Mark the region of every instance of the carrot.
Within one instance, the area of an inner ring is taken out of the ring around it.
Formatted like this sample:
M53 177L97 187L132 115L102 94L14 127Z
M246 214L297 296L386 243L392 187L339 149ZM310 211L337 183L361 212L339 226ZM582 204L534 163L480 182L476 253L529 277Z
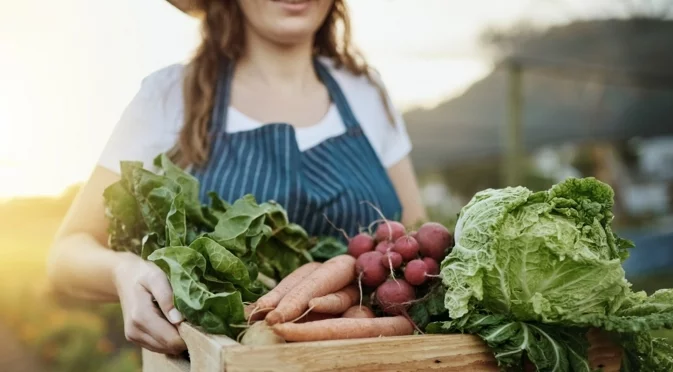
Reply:
M311 262L300 267L284 278L280 283L267 293L261 297L255 302L245 307L245 315L246 319L250 319L250 317L258 314L262 315L263 313L276 307L287 293L321 265L319 262Z
M316 312L332 314L342 314L350 307L357 303L360 295L357 285L352 284L336 292L320 297L313 298L309 302L309 307L313 308Z
M410 335L414 333L414 326L404 316L396 316L394 317L383 317L371 319L363 318L339 318L322 320L300 324L294 323L285 323L273 325L271 328L275 333L288 342L305 342L331 340L346 339L380 337Z
M294 319L300 315L308 308L308 304L310 300L316 297L320 297L340 290L355 280L355 258L349 255L344 254L331 258L324 263L317 269L311 273L303 280L291 291L285 295L273 311L269 312L265 318L268 324L272 325Z
M375 316L371 309L366 306L355 305L351 307L342 314L342 318L375 318Z
M296 322L297 323L304 323L317 321L327 319L331 319L336 317L339 315L315 312L311 312L304 317Z

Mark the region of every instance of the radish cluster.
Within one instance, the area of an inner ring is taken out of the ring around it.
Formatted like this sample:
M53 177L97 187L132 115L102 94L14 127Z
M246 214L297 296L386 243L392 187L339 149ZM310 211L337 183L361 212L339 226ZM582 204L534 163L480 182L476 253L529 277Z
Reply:
M439 275L439 264L448 253L453 244L453 237L447 228L438 223L430 222L423 225L416 231L408 231L401 223L393 221L385 221L378 225L373 235L363 232L349 240L348 249L348 254L356 258L356 273L360 285L369 290L374 291L374 296L376 303L385 313L393 315L406 314L406 309L416 298L416 288L426 284Z

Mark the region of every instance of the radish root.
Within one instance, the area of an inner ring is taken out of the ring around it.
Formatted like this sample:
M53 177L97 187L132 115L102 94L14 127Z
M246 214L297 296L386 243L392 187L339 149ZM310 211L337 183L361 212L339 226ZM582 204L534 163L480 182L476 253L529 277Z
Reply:
M294 323L298 321L309 314L313 309L315 307L313 306L311 307L310 307L301 315L295 319L291 321L290 322L290 323Z
M344 229L339 228L334 225L330 220L324 212L323 215L323 216L330 226L331 226L336 230L342 233L346 240L346 241L350 241L350 238Z
M358 277L359 298L359 306L362 307L363 297L363 291L362 286L361 279L363 275L363 272L361 272Z
M248 318L248 323L247 321L248 326L250 326L253 316L257 313L261 311L272 310L274 309L274 307L260 308L257 305L252 311Z
M388 220L383 214L381 210L372 203L368 201L364 201L361 203L367 204L377 212L383 221L384 222L385 222L388 229L389 234L389 238L392 242L393 232L393 231L389 221Z

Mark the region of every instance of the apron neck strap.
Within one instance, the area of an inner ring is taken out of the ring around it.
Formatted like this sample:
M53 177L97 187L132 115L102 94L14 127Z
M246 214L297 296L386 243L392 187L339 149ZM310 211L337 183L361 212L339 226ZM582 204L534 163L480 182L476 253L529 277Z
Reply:
M343 92L336 80L325 65L316 58L314 58L314 65L319 78L324 83L333 102L335 103L346 128L351 129L358 128L359 125Z

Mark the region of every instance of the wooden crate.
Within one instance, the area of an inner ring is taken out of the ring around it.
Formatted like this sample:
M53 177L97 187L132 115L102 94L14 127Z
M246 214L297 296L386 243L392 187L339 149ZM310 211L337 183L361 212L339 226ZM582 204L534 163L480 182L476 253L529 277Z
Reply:
M312 371L360 371L364 372L385 371L448 371L463 372L472 371L495 372L499 370L491 351L478 337L469 335L434 335L387 337L261 346L244 346L227 337L205 334L189 324L183 323L180 327L180 332L188 347L191 363L181 358L171 357L143 350L143 372L241 372L274 371L289 372ZM619 372L621 351L598 333L592 331L588 336L592 345L590 352L591 368L603 367L603 372Z

